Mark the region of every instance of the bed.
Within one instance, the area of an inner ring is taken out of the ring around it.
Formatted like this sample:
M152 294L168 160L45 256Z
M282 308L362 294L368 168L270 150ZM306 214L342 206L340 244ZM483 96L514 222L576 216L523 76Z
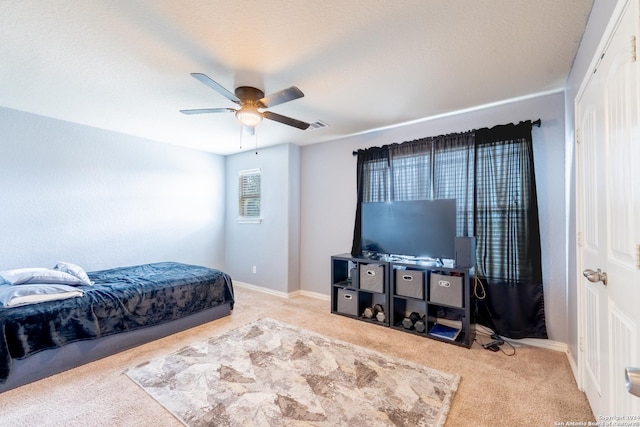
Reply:
M10 307L0 306L0 393L5 391L124 350L230 314L234 303L232 280L228 274L211 268L173 262L162 262L85 273L91 283L86 286L74 286L81 294L69 298ZM5 283L0 288L4 290L20 288Z

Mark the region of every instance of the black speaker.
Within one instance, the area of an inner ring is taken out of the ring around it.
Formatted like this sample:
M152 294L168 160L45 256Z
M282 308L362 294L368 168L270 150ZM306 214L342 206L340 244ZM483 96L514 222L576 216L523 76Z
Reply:
M471 236L469 237L455 237L455 253L456 257L455 261L456 267L461 268L470 268L475 266L475 254L476 250L475 243L475 237Z

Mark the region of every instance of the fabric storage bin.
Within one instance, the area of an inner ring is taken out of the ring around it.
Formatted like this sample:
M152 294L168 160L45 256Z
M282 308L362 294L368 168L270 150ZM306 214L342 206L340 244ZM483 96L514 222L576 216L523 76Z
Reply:
M358 315L357 304L357 292L353 290L339 288L337 291L337 306L336 310L340 313L356 316Z
M384 292L384 265L380 264L360 264L359 285L359 289L382 293Z
M395 269L395 294L399 296L405 296L420 299L424 299L424 278L423 271L419 270L415 270Z
M432 272L430 275L429 298L429 302L439 304L463 308L463 282L464 276L456 276L444 275Z

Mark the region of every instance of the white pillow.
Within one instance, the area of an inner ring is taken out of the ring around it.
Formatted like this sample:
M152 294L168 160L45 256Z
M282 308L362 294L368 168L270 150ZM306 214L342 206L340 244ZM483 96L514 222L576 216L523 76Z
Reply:
M0 276L7 282L12 285L33 284L56 284L77 285L81 285L85 284L82 280L68 273L44 268L22 268L12 270L0 271Z
M61 300L80 296L84 295L84 291L72 286L57 284L28 284L19 286L0 285L0 302L5 307L14 307L41 302L56 300Z
M81 280L83 285L91 285L93 284L90 280L87 274L83 268L75 264L66 262L58 262L54 269L55 270L64 272L69 274Z

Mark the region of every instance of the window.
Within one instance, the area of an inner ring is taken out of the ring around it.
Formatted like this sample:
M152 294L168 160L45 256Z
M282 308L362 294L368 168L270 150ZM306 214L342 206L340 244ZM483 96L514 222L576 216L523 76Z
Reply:
M482 130L480 139L474 131L421 139L359 152L360 171L361 202L405 200L455 199L457 210L457 231L459 236L475 236L477 244L476 257L480 276L509 283L531 282L541 283L539 236L530 130L528 136L516 129L509 134L499 129L495 132Z
M532 122L528 121L517 124L502 125L461 133L427 138L358 151L357 176L358 200L355 222L352 255L361 254L361 228L362 202L425 199L456 199L458 234L462 236L474 235L476 239L476 274L482 281L485 298L477 298L476 320L500 334L513 338L547 338L544 311L540 238L531 131Z
M258 169L253 169L239 172L239 216L238 220L241 222L261 222L261 171Z

